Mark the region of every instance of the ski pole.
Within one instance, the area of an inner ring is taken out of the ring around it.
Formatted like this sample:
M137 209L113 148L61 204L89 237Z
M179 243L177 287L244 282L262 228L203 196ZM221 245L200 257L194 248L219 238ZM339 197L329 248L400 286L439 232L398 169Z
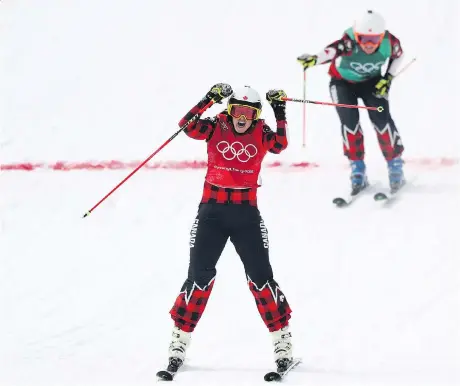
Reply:
M82 216L84 218L88 216L104 201L133 175L142 167L149 161L162 149L168 144L176 137L192 122L199 118L201 114L216 102L212 99L209 103L200 110L188 121L177 131L168 139L153 153L138 166L127 176L108 193L96 204Z
M302 144L305 149L306 143L306 104L304 104L303 107L303 142ZM306 97L306 69L304 69L303 74L303 98L305 101Z
M314 101L303 99L292 98L282 97L281 99L285 101L289 101L296 102L311 104L326 105L339 107L350 108L358 108L370 110L375 110L379 112L381 112L384 110L382 106L375 107L371 107L355 105L343 104L327 102Z
M413 57L411 61L406 64L397 74L395 74L393 78L396 78L397 77L406 70L416 61L416 57Z

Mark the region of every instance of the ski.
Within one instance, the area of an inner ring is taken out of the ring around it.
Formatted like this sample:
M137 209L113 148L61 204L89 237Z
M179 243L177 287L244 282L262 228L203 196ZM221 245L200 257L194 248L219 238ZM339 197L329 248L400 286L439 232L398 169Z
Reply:
M385 203L388 203L396 197L401 190L406 184L406 182L405 182L397 188L392 188L388 189L390 190L377 192L374 196L374 201Z
M177 372L173 372L166 370L160 370L162 371L158 371L156 375L159 380L168 381L172 381L174 378Z
M182 360L181 360L177 358L170 358L169 363L166 369L165 370L161 370L156 373L158 380L168 381L172 381L179 370L181 368L183 364Z
M264 376L264 380L268 382L276 381L280 381L293 369L299 364L301 363L301 359L299 358L294 358L294 359L288 362L282 366L278 366L277 370L268 372Z
M343 197L341 196L337 197L332 200L333 204L340 208L349 206L354 202L360 197L361 197L363 192L365 192L369 189L370 185L368 185L363 188L357 189L353 189L348 195Z

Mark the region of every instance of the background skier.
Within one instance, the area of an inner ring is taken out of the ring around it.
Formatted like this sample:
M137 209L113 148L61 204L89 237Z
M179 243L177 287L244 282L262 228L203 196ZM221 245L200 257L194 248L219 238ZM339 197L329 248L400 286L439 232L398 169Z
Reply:
M303 54L297 58L305 70L314 66L329 63L330 86L330 94L333 102L343 104L357 104L359 97L366 106L374 107L383 106L383 112L369 110L369 116L377 134L380 148L388 166L390 187L394 190L398 189L404 182L402 154L404 149L399 132L390 113L388 93L394 76L402 61L403 52L399 39L386 29L384 18L376 12L369 10L361 17L355 21L353 26L347 29L340 39L330 44L316 55ZM341 124L344 154L350 160L352 192L357 193L368 185L366 174L364 137L360 122L359 109L353 109L336 107Z

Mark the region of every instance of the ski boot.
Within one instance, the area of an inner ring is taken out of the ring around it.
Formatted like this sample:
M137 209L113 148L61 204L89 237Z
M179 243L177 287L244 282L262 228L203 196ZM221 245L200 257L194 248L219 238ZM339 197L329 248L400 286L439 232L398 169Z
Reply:
M265 374L264 379L266 382L279 381L291 370L300 363L300 359L293 358L292 353L291 333L288 331L289 327L285 326L279 330L271 333L274 347L274 356L276 367L276 371L271 371Z
M160 379L171 381L179 369L183 364L185 359L186 353L187 348L190 343L191 333L182 331L178 327L174 326L172 334L172 339L169 348L169 362L166 370L160 371L157 373L157 377L162 378Z
M350 178L351 180L352 196L357 194L368 186L368 182L366 174L366 168L365 164L363 160L356 160L354 161L350 161L351 170L351 174Z
M400 156L388 161L388 167L389 183L391 192L395 192L404 185L405 181L403 170L403 165L404 163Z
M282 372L286 371L288 367L291 363L293 359L292 352L291 334L289 331L289 326L285 326L279 330L271 333L273 342L274 350L274 357L278 372Z

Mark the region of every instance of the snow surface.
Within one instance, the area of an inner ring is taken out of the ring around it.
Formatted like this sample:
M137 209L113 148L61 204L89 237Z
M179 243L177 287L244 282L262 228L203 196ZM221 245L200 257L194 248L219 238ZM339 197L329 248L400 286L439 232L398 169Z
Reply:
M3 175L2 248L0 279L0 303L2 311L0 341L0 377L2 385L147 385L153 383L155 372L165 363L172 324L168 312L186 275L188 259L188 234L195 214L203 172L159 172L141 172L85 220L80 218L92 202L125 176L121 172L11 173ZM369 195L346 210L339 210L330 205L333 194L341 191L343 174L319 169L300 173L268 172L260 196L260 204L270 235L272 262L276 276L293 309L292 329L296 355L303 357L303 363L285 380L289 385L456 385L459 380L459 248L453 215L458 212L459 183L450 182L455 170L418 173L407 167L407 173L419 177L392 208L379 208ZM189 352L188 370L176 378L182 384L213 385L262 384L262 375L272 364L270 337L258 314L252 297L245 283L244 271L232 245L228 245L219 263L216 284L205 314L195 332ZM374 176L384 181L384 172Z
M336 386L415 385L460 385L460 272L458 231L460 180L458 163L447 167L439 158L458 159L459 139L457 119L459 72L439 71L439 60L449 64L458 59L458 1L417 1L417 6L391 0L380 8L407 51L407 60L417 55L417 62L395 82L392 92L392 110L411 159L427 160L405 165L410 183L391 208L379 207L368 194L345 211L332 207L331 198L346 191L349 174L341 149L338 120L332 107L308 106L307 149L301 149L301 105L288 105L292 145L283 155L268 160L319 162L320 168L264 170L259 202L269 233L274 273L293 309L292 328L295 355L303 358L303 363L284 380L287 385ZM294 57L303 52L314 52L341 35L356 13L382 2L361 0L348 4L295 1L167 1L46 0L39 3L21 0L2 2L1 79L2 114L0 163L75 161L114 159L125 161L146 157L175 131L180 118L216 81L253 85L263 94L271 87L284 87L290 96L302 97L301 74ZM86 219L80 217L124 177L129 171L56 171L36 170L30 172L4 171L0 179L0 386L141 386L154 384L156 372L165 364L172 324L168 313L187 273L189 233L201 194L204 170L141 170ZM247 287L243 267L230 243L219 260L217 280L206 311L193 337L186 368L174 381L184 385L264 385L263 374L272 368L272 343ZM386 170L369 122L363 113L370 180L380 187L386 187ZM204 159L204 144L180 135L155 160ZM309 99L329 101L325 66L308 72ZM242 47L233 57L228 48ZM267 121L273 123L272 113L266 108Z

